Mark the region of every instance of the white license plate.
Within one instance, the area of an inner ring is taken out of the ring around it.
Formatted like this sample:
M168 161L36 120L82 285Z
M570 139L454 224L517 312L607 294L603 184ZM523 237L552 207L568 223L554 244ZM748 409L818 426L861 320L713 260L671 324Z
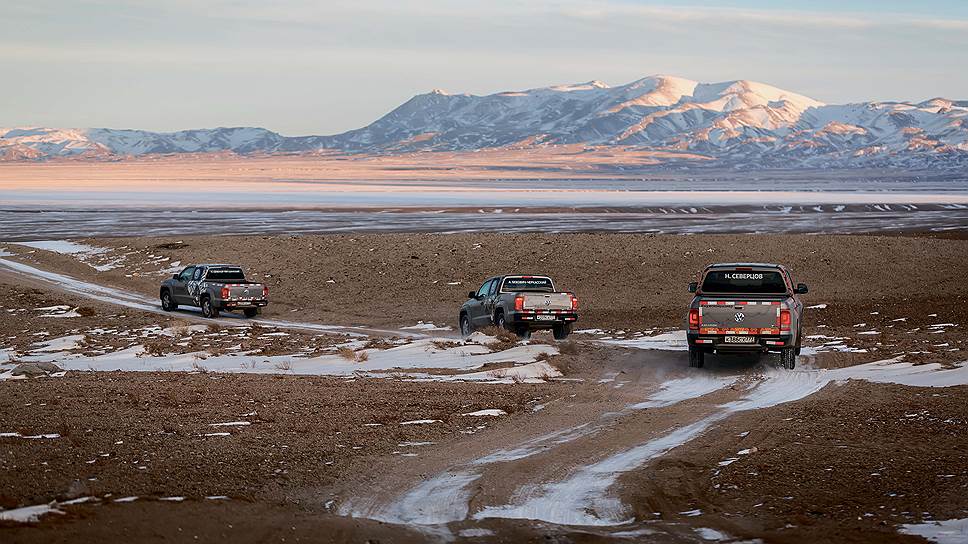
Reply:
M734 344L751 344L755 342L756 338L752 336L725 336L724 342Z
M539 314L537 315L536 316L536 320L541 321L552 321L556 320L556 316L554 315L543 314Z

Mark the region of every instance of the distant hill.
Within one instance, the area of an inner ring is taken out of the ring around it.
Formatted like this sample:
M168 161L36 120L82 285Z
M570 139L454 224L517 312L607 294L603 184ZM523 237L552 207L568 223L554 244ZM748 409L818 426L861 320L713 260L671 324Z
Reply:
M614 146L617 153L627 150L663 151L663 164L679 166L698 164L745 169L771 168L886 167L957 169L968 167L968 102L938 98L921 102L872 102L832 105L762 83L744 80L708 84L659 74L613 88L599 81L478 96L435 91L414 97L367 127L332 136L286 137L262 128L220 128L161 133L133 130L29 128L0 129L0 161L35 161L61 157L111 159L154 154L206 153L268 154L281 153L312 153L326 150L375 153L400 153L429 150L468 151L487 148L524 148L562 144Z

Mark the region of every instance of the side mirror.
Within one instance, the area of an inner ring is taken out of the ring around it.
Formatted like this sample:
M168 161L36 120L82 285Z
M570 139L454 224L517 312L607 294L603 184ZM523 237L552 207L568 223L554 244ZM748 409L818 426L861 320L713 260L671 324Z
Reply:
M181 279L180 278L180 275L178 273L174 273L176 274L173 274L172 279L177 280Z
M698 282L690 282L688 285L688 291L691 293L696 293L698 289Z
M795 290L796 294L807 294L808 292L808 287L806 284L802 283L798 283Z
M470 291L468 294L468 298L471 299L475 299L477 298L477 294L476 291Z

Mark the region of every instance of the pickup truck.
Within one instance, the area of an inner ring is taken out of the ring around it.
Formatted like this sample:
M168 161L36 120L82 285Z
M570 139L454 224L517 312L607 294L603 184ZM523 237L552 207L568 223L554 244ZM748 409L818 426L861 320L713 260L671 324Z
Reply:
M781 265L758 263L724 263L707 266L701 273L700 282L689 283L689 292L696 293L689 307L687 336L690 367L702 367L706 353L750 353L779 352L781 365L787 369L794 369L801 348L803 304L798 296L809 291L804 283L794 284L789 271Z
M474 330L493 325L512 331L522 338L528 338L533 330L552 329L555 340L563 340L570 334L573 324L578 318L578 298L571 292L558 292L552 279L546 276L528 275L500 275L486 279L479 289L468 293L468 300L461 307L459 313L459 326L463 337L471 334Z
M260 283L247 281L241 267L233 265L219 264L201 264L188 266L162 283L159 293L163 310L172 311L182 305L200 307L204 317L217 318L221 311L241 311L249 318L256 316L261 308L268 304L268 288Z

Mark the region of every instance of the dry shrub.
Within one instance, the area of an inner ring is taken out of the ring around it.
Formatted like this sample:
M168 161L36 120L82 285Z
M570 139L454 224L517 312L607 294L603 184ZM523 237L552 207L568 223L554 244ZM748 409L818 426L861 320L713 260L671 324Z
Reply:
M361 351L356 353L355 358L356 362L362 363L363 362L367 361L369 357L367 352L365 351Z
M436 347L437 349L444 350L456 347L463 345L461 342L437 340L432 342L432 345Z
M337 352L339 356L352 361L356 360L356 354L354 350L348 347L340 347Z
M89 317L97 315L97 311L92 308L84 306L76 308L76 312L83 317Z
M574 355L578 354L579 350L579 346L577 342L573 341L566 341L558 343L558 348L560 353L566 355Z
M153 339L148 339L143 342L144 354L153 357L160 357L166 355L171 344L171 340Z
M390 339L382 338L375 338L370 340L364 345L364 349L378 349L383 350L392 348L397 346Z
M506 350L516 346L521 339L512 331L494 326L489 326L479 331L486 335L495 337L496 341L492 342L487 345L493 353Z

